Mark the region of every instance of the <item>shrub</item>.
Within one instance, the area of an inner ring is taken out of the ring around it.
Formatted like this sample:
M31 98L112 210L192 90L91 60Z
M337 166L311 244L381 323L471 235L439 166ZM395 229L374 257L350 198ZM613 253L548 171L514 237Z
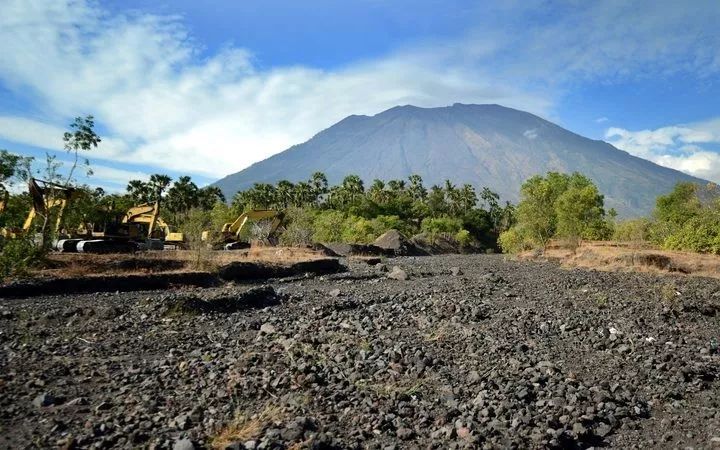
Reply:
M424 218L421 224L421 231L427 234L430 243L435 243L437 237L443 234L454 235L462 229L462 222L459 218L443 217L437 218Z
M461 249L465 249L472 243L473 239L469 231L465 229L460 229L454 236L454 237L458 244Z
M313 236L315 232L315 214L310 210L302 208L297 208L293 207L286 210L286 223L285 230L280 236L280 243L283 245L308 245L313 243Z
M314 231L313 240L316 242L342 242L344 224L347 216L342 212L333 210L326 210L319 213L315 219L314 224Z
M543 245L533 242L523 230L517 227L513 227L506 231L501 233L498 240L501 250L505 253L515 253L534 248Z
M375 237L372 221L361 217L349 216L344 222L341 234L342 240L343 242L356 243L368 243L373 241Z
M181 228L187 248L192 251L193 255L192 266L198 270L206 270L212 268L211 257L212 255L209 243L202 241L202 232L211 228L212 224L212 218L206 212L196 207L188 212Z
M10 239L4 242L0 254L0 279L4 279L8 277L13 277L24 276L29 268L41 266L46 260L47 250L37 245L29 238L23 237L24 238Z
M720 212L716 211L706 211L686 221L684 225L676 232L667 237L664 243L665 248L689 251L720 254Z
M649 219L643 218L633 219L619 222L615 225L615 229L612 238L617 241L628 242L637 242L648 241L650 237L650 231L652 224Z

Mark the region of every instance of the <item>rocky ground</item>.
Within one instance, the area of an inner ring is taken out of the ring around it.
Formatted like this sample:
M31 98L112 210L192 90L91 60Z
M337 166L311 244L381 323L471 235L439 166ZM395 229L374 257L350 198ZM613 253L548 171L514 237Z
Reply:
M48 297L0 302L0 446L10 448L340 448L581 448L606 446L620 448L720 448L720 281L700 278L565 270L550 264L505 261L502 256L478 255L387 259L388 267L351 263L349 272L321 277L272 280L264 287L241 285L209 289Z

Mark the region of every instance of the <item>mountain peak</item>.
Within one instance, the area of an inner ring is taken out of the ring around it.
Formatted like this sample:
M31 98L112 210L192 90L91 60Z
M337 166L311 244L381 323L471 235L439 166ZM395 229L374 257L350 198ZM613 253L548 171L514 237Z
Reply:
M530 113L495 104L468 104L456 103L450 106L427 108L410 105L396 106L373 116L355 115L349 116L307 141L215 183L229 197L257 182L272 183L285 179L295 182L305 180L316 171L324 172L331 183L338 183L348 174L358 174L367 184L374 179L405 179L411 174L421 174L426 185L441 184L446 178L457 184L468 183L479 189L485 186L499 193L504 200L518 201L520 185L532 175L553 171L568 172L579 171L592 178L606 197L606 207L615 207L623 216L635 216L649 213L653 209L656 196L668 192L679 181L702 181L682 173L630 155L604 142L587 139Z

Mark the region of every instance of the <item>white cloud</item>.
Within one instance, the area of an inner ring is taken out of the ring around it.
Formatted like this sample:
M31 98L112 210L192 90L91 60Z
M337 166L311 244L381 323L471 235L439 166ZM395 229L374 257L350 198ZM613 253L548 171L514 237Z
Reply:
M538 135L537 129L531 129L524 131L523 134L527 139L532 140L536 139Z
M573 77L618 78L652 69L714 73L720 70L720 40L718 33L701 33L697 30L713 30L720 13L713 3L699 0L688 5L647 0L649 14L637 14L643 8L620 1L568 4L557 19L531 20L539 6L531 2L514 2L513 7L495 6L493 13L500 15L496 25L472 30L459 39L423 42L421 46L409 46L379 58L328 70L299 66L258 69L249 50L230 46L219 52L206 55L178 18L140 14L111 16L87 0L4 0L0 5L0 84L23 96L45 115L38 119L0 116L0 138L45 148L60 149L61 127L76 115L92 113L107 132L95 157L214 177L232 173L301 141L350 114L372 114L399 104L436 106L454 103L498 103L547 116L551 114L558 87Z
M652 161L664 166L674 168L698 177L720 183L720 154L706 147L720 144L720 117L704 121L690 124L669 126L651 130L630 131L622 128L609 128L605 134L606 140L613 145L632 154Z
M608 121L609 119L606 117L600 117L594 120L596 121L594 122L599 123L604 123Z

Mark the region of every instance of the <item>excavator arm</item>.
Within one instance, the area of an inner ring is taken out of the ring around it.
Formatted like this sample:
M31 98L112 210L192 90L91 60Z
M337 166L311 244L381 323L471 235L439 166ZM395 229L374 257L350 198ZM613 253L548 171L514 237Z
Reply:
M223 233L231 234L236 237L240 237L244 228L249 221L257 221L269 219L273 219L271 226L271 233L275 232L282 222L284 216L284 212L273 210L252 210L240 215L234 222L223 225Z
M272 236L282 224L284 219L284 212L275 210L252 210L239 215L235 221L224 224L220 231L220 242L224 243L226 249L241 248L236 246L241 243L243 232L249 222L254 222L272 219L268 236ZM202 241L210 241L213 233L209 231L203 231L202 236Z
M46 215L55 208L59 208L56 219L54 230L56 232L60 229L64 216L65 211L69 203L81 195L80 192L74 189L41 180L29 179L29 192L32 202L32 206L24 223L22 229L23 233L29 231L35 218L39 214ZM50 192L60 194L56 197L50 197ZM44 184L41 188L40 183Z

